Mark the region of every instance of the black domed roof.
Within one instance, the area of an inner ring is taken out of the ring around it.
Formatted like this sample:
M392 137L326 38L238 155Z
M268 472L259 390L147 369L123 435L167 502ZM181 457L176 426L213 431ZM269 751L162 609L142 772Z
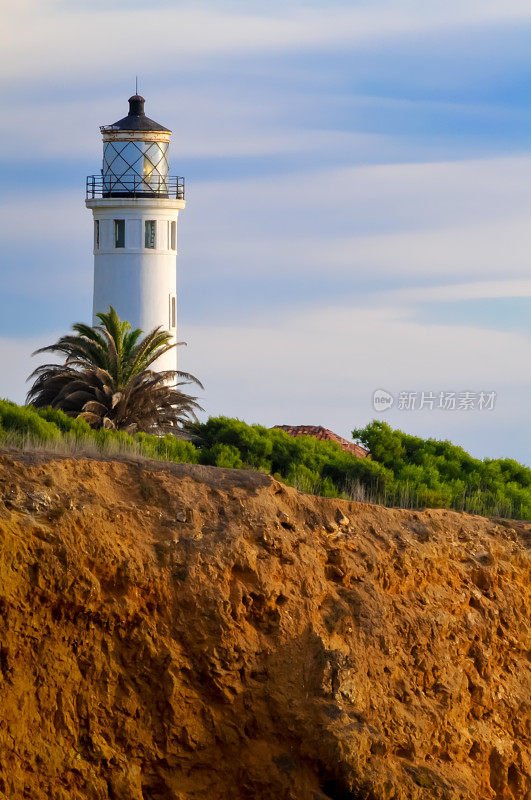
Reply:
M145 99L141 96L136 94L129 98L129 112L127 116L108 126L102 126L105 128L128 131L165 131L170 132L168 128L152 120L145 115L144 110Z

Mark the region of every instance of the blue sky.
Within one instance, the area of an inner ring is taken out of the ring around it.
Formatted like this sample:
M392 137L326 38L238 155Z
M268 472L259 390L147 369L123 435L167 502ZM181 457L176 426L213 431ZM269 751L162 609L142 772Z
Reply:
M0 308L0 355L5 365L2 394L21 402L32 365L29 352L67 329L73 320L91 318L92 215L84 208L84 178L100 169L101 143L98 126L124 116L137 73L148 115L173 129L172 173L186 176L188 206L179 219L179 333L189 344L180 354L182 367L199 375L207 387L202 402L208 414L226 413L255 423L323 424L344 435L378 416L412 433L452 439L478 456L510 456L530 464L531 140L531 8L526 0L458 0L428 4L415 0L391 2L159 2L146 9L145 3L22 0L7 11L10 36L2 55L1 81L7 120L0 133L2 258ZM377 416L371 405L372 391L383 388L391 392L496 391L496 408L491 411L390 410Z

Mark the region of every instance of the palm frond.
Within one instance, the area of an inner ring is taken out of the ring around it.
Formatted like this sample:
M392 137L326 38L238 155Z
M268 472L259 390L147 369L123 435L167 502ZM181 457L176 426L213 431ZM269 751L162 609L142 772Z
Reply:
M120 319L115 309L111 306L108 312L96 315L101 324L92 327L82 323L72 325L74 333L63 336L54 344L38 349L36 353L58 353L64 356L64 364L42 364L30 374L33 384L27 393L27 402L39 407L50 406L64 410L69 415L85 419L92 427L123 430L129 432L169 433L185 436L184 425L197 419L196 412L202 410L196 398L185 393L179 387L192 382L203 389L201 382L191 374L174 370L156 371L153 367L158 359L177 346L169 332L158 327L143 337L140 329L131 330L130 324Z

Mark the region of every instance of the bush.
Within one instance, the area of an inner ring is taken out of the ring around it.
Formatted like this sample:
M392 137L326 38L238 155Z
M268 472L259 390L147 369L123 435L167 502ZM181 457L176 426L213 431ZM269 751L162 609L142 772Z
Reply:
M319 473L311 470L303 464L293 464L290 468L285 478L285 481L302 492L313 494L321 494L321 477Z
M5 440L7 434L11 434L20 439L35 443L50 443L59 441L61 437L61 432L54 423L49 422L39 415L33 406L20 406L5 400L0 400L0 422Z
M201 449L204 455L201 463L215 463L216 454L208 454L215 445L221 444L230 446L238 451L243 465L258 470L271 471L271 460L272 442L269 429L259 425L249 425L239 420L223 417L211 418L205 423L194 423L189 426L189 430L199 438Z
M215 445L204 452L201 456L201 463L227 468L242 468L243 464L238 448L233 445L225 444L218 441Z
M87 422L83 419L69 417L63 411L50 407L43 409L34 409L44 420L52 423L63 433L67 433L71 434L77 439L82 439L90 436L92 430Z
M160 437L143 433L138 433L132 439L139 443L143 455L156 459L170 461L180 463L198 463L199 459L199 454L197 448L189 441L176 438L174 435L170 434Z
M489 459L482 461L473 457L461 448L448 441L424 440L390 428L386 423L374 421L364 428L353 430L353 437L370 448L373 461L380 463L390 470L398 487L407 485L412 496L416 497L416 504L435 507L450 507L475 513L511 516L527 519L531 518L531 469L511 459Z

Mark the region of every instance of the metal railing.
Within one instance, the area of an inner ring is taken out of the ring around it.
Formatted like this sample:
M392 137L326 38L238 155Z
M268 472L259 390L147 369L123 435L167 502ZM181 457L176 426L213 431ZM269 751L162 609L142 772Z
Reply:
M184 177L152 175L148 178L144 179L139 176L116 178L111 175L104 175L100 174L86 177L86 199L118 197L155 197L177 199L184 200L185 182Z

